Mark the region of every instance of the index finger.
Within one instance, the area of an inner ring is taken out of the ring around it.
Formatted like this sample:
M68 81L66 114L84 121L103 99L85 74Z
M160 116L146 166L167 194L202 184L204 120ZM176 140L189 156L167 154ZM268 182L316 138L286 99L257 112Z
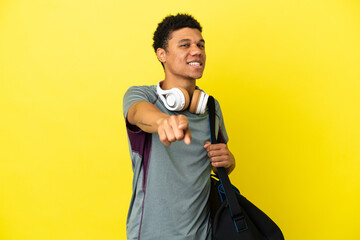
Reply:
M190 129L187 129L185 133L185 135L184 140L185 144L190 145L191 143L192 137L192 133Z
M188 127L188 120L186 116L182 115L178 115L178 128L182 130L186 130Z
M186 128L181 128L182 124L183 126L187 125L187 117L183 118L180 116L176 116L174 115L170 117L171 132L174 136L176 140L182 140L184 137L184 133L186 132Z
M226 148L226 144L222 143L218 143L214 144L210 144L207 148L208 152L210 150L217 150L221 149Z

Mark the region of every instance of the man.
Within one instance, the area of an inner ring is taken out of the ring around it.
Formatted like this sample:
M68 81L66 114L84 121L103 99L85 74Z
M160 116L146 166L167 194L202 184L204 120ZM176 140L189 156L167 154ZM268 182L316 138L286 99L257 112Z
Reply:
M158 59L164 67L165 79L156 85L150 86L138 86L129 88L124 97L124 113L128 135L134 175L133 182L133 194L127 220L127 236L129 240L137 239L146 240L185 240L211 240L211 227L208 200L210 189L210 176L212 167L225 167L229 173L235 168L235 159L225 144L228 140L220 107L216 100L217 132L220 144L210 144L209 120L206 105L207 94L196 87L196 79L201 78L204 70L206 58L205 51L205 42L201 34L202 29L200 25L192 16L185 14L179 14L174 16L168 16L159 24L154 34L154 42L153 46Z

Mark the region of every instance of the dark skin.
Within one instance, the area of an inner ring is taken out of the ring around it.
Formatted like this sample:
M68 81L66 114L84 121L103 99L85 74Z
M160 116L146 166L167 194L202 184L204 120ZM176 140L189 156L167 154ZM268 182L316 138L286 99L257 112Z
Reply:
M165 71L165 78L162 82L162 89L166 90L176 87L181 87L187 90L191 98L196 86L196 79L201 78L204 70L206 60L205 47L205 42L199 30L190 28L183 28L172 32L166 49L158 48L156 52L158 59L163 63ZM144 131L150 133L158 133L160 141L167 146L176 141L183 141L187 145L191 144L192 135L187 117L183 115L169 115L162 112L154 105L148 102L143 101L135 103L131 106L128 112L127 118L130 123L137 126ZM228 148L226 144L221 143L217 144L213 144L206 142L204 146L208 153L213 168L222 167L226 168L229 174L235 168L235 160L233 155Z

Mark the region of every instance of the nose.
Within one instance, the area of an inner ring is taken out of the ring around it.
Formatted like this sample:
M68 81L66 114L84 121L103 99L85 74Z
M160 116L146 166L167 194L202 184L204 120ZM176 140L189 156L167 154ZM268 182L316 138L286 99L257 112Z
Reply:
M199 55L201 55L202 51L202 49L196 44L192 44L190 50L190 54L194 56Z

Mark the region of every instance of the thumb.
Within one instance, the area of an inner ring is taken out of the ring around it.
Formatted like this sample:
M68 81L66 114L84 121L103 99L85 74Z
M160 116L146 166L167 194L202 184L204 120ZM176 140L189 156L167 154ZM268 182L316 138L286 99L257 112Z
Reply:
M204 148L206 148L211 145L211 142L210 141L206 141L205 146L204 144Z

